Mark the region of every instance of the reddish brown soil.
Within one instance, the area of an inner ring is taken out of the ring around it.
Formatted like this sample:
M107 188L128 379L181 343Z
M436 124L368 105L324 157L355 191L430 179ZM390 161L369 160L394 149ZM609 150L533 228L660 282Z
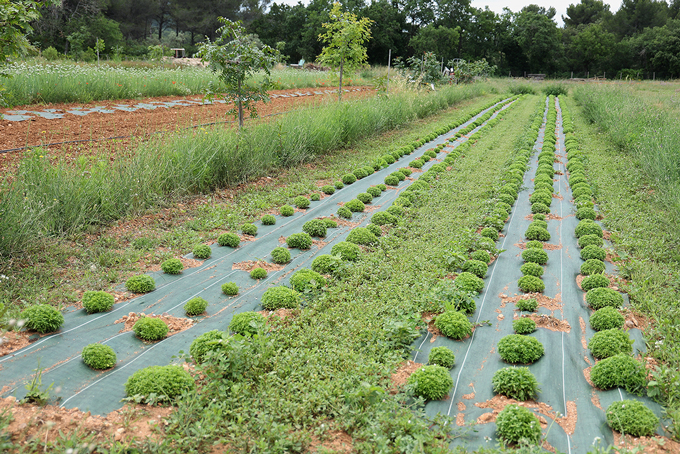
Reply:
M179 318L167 315L153 315L138 314L131 311L129 314L114 322L114 324L122 323L124 324L123 328L119 331L121 333L131 331L138 320L144 317L159 318L167 324L169 330L168 335L169 336L190 328L193 324L193 320L185 318Z
M263 261L244 261L242 262L234 263L232 266L232 270L241 270L250 272L255 268L259 267L265 269L267 272L278 271L284 268L284 266L271 263Z
M408 360L401 364L398 368L392 375L390 379L391 383L390 392L392 394L396 394L399 390L407 381L411 374L424 365L425 364L418 363Z
M213 122L233 121L233 117L226 115L233 106L222 104L174 107L151 110L141 109L134 112L118 111L109 114L99 113L92 113L86 116L66 115L61 119L52 120L40 118L18 122L12 122L0 119L0 150L11 149L60 142L80 140L98 140L121 136L143 138L154 132L175 130ZM78 155L91 153L102 148L107 149L129 147L133 146L134 139L121 139L114 141L88 142L50 147L49 156L53 161L60 157L67 157L73 159ZM260 117L284 112L334 99L334 94L285 98L276 98L265 104L261 102L255 103ZM90 108L96 106L109 107L116 104L176 100L181 98L176 95L138 100L98 101L86 104L58 104L23 106L14 107L13 110L35 110L54 109L69 110L75 107ZM25 151L0 153L0 174L7 174L15 171ZM366 98L375 95L372 87L363 86L357 91L342 94L344 99ZM271 95L298 92L304 93L324 90L319 88L271 91ZM189 96L184 99L200 100L201 96Z

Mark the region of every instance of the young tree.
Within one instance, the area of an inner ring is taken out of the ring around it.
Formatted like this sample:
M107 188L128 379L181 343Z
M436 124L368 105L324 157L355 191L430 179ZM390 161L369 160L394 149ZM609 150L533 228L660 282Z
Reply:
M363 45L371 38L370 26L373 21L366 17L358 19L357 15L349 12L342 13L340 3L335 2L330 14L331 21L322 25L327 32L319 35L319 39L326 44L318 58L321 63L339 69L339 87L338 96L341 101L343 70L350 72L362 65L367 59L366 47Z
M255 102L261 100L266 101L270 100L266 90L272 85L269 79L270 69L276 62L278 52L269 46L264 45L260 48L246 32L240 21L233 21L221 17L217 19L224 25L217 30L220 36L214 43L209 40L205 43L200 44L198 55L203 61L209 62L211 70L216 72L225 89L225 93L218 96L229 102L233 102L236 107L228 112L238 117L240 129L243 125L243 112L246 108L252 117L257 117ZM252 85L246 84L246 78L260 71L264 71L265 77L261 83Z

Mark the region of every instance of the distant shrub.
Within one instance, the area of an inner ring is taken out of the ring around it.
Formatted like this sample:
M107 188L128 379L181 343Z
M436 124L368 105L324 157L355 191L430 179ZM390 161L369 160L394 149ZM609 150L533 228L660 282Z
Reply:
M602 261L604 261L606 257L606 251L602 248L594 245L590 245L581 249L580 255L583 260L596 259Z
M539 384L534 376L527 367L506 367L496 371L493 376L492 380L493 390L495 393L504 395L509 398L521 401L536 399L540 391Z
M586 219L593 220L593 221L597 218L597 214L593 208L586 207L582 207L582 208L577 209L576 216L577 219L581 220Z
M229 296L234 296L238 294L239 290L239 288L236 283L232 282L229 282L222 285L221 289L223 293Z
M637 400L623 400L614 402L607 408L606 415L607 424L614 430L618 432L636 437L647 436L653 436L659 424L659 420L654 413L641 402Z
M310 235L306 233L294 233L286 238L286 243L288 247L293 248L298 248L302 250L306 250L311 248L313 241Z
M349 219L351 219L352 215L352 211L351 211L346 207L342 206L344 207L340 207L337 211L338 216L342 218Z
M263 307L268 310L275 310L283 308L290 309L298 308L300 304L300 294L294 290L284 286L279 286L267 289L262 296L261 301Z
M210 257L212 253L212 249L207 245L203 244L199 244L194 247L194 248L192 252L195 258L203 260L210 258Z
M280 207L279 211L280 215L286 217L293 216L295 212L293 207L289 205L285 205L281 207Z
M361 251L358 245L346 241L342 241L334 245L331 250L331 255L339 255L343 260L352 261L356 261L358 258Z
M619 329L623 327L625 319L619 311L613 307L605 306L590 316L590 324L593 329L597 331L600 331L608 329Z
M530 248L523 251L521 255L523 260L526 262L532 262L537 264L542 265L546 264L548 260L548 256L547 252L541 249L534 248Z
M575 229L575 234L577 238L579 238L585 235L596 235L601 238L603 237L603 230L598 224L593 221L588 219L583 219L585 220L581 220Z
M342 261L342 259L336 256L328 254L323 254L316 257L312 262L311 269L316 272L322 274L333 274L340 265Z
M499 341L497 346L500 357L506 362L516 364L529 364L534 362L544 355L544 348L540 341L532 337L516 334L512 334L504 337Z
M368 224L366 227L368 230L376 236L376 238L382 236L382 231L380 227L374 224Z
M596 235L585 235L578 238L578 243L579 247L583 248L587 246L592 245L600 247L603 246L604 242L600 236Z
M526 243L526 248L529 249L533 248L542 249L544 248L544 244L540 241L536 240L531 240Z
M500 439L508 443L512 443L516 444L523 440L532 444L538 445L542 434L541 429L540 422L534 413L527 409L514 404L506 406L498 415L496 419L497 430Z
M244 335L254 335L264 328L266 321L264 316L257 312L249 311L236 314L234 315L229 325L229 330L238 334Z
M20 319L24 320L26 328L42 334L54 332L58 330L64 322L64 318L60 311L50 305L44 304L39 304L26 308L20 315Z
M393 186L398 186L399 183L399 179L396 177L392 175L387 175L389 176L385 177L384 182L386 185Z
M54 61L60 59L60 54L54 47L50 46L48 48L42 51L42 56L48 61Z
M117 361L117 357L114 351L110 346L98 343L93 343L84 347L81 353L82 358L84 363L91 368L97 370L104 370L109 369L115 366Z
M622 306L624 302L623 297L620 293L610 288L601 287L590 290L586 293L586 303L595 310L598 310L604 307L610 307L617 308Z
M485 264L487 264L487 271L488 269L488 264L491 258L490 254L486 251L482 250L475 250L477 251L473 251L470 255L470 259L473 260L479 261Z
M408 384L413 386L414 395L430 400L439 400L446 396L453 385L453 381L446 368L436 365L428 365L420 368L412 373L408 380Z
M379 188L375 187L369 187L366 192L372 196L374 198L379 197L382 195L382 191Z
M230 247L235 248L239 246L240 242L240 238L237 234L233 233L224 233L218 237L218 244L221 246Z
M467 318L462 312L454 311L446 311L435 318L435 326L446 336L455 340L460 340L472 335L472 325Z
M321 191L326 194L329 195L333 195L336 190L336 188L332 185L325 185L321 187Z
M147 293L153 291L155 288L155 281L151 276L147 275L139 275L129 278L126 282L126 289L133 293Z
M184 306L184 309L187 316L196 316L202 314L206 311L208 304L206 300L200 297L194 297L187 302Z
M461 268L464 271L469 272L473 274L482 279L485 277L488 270L488 266L485 262L474 260L469 260L464 262Z
M254 236L257 234L258 228L254 224L250 223L247 223L242 225L241 230L243 234Z
M295 272L290 279L290 284L292 288L298 292L302 293L321 288L326 285L326 279L324 278L318 273L312 270L306 269L303 268Z
M493 228L487 227L480 232L481 236L489 238L493 240L493 241L497 241L499 237L499 234L497 230Z
M190 392L195 390L195 383L191 375L180 366L176 365L170 365L166 366L151 366L137 371L129 377L125 384L125 392L128 397L142 396L146 402L150 398L152 402L169 402L173 401L185 392Z
M355 175L353 174L346 174L341 177L343 184L348 185L350 185L354 183L357 179Z
M531 262L527 262L521 266L520 270L526 277L526 275L538 277L540 278L544 272L543 267L535 263Z
M440 366L450 370L454 366L455 362L455 355L452 350L443 346L432 348L429 354L428 359L428 364L432 364Z
M546 228L541 227L536 225L532 225L525 231L525 237L529 240L546 241L550 241L551 235ZM541 222L540 220L536 222Z
M181 273L183 269L183 264L179 259L175 258L170 259L166 260L161 264L161 268L164 273L168 274L172 274L172 275Z
M518 319L513 320L513 329L516 334L528 334L533 333L536 329L536 325L535 321L527 317L523 317Z
M603 330L595 333L588 343L588 347L595 358L602 359L616 355L620 353L631 354L633 341L629 337L627 333L619 329L611 329L607 330Z
M647 373L644 364L636 360L628 354L618 354L597 362L592 368L590 377L592 382L595 387L604 390L620 387L625 389L632 394L643 395L647 384Z
M264 268L258 267L253 269L250 273L250 277L257 280L264 279L266 278L268 274L266 270Z
M212 330L199 335L191 344L189 349L190 355L197 364L203 363L207 357L208 352L213 351L217 351L222 348L224 339L223 332L218 330Z
M288 249L281 247L275 247L270 254L274 263L279 264L288 264L291 260L291 255Z
M140 339L148 341L155 341L163 339L168 335L168 327L166 323L159 318L149 317L142 317L134 324L133 329L134 332Z
M589 259L581 265L580 269L580 273L585 276L604 273L605 269L605 265L603 261L595 259Z
M354 199L347 202L343 206L348 209L352 212L362 212L366 209L364 203L357 199Z
M88 313L92 313L105 312L111 310L115 302L114 296L104 291L86 291L83 295L82 302L83 306Z
M483 289L484 285L484 281L480 278L473 274L469 272L462 272L455 277L454 283L455 287L463 291L468 292L481 293Z
M542 203L538 202L533 204L532 203L531 209L532 213L541 213L546 214L550 213L550 208L546 205Z
M321 220L317 219L313 219L304 223L302 230L311 236L321 237L325 237L327 233L327 228L325 222Z
M356 197L358 200L365 204L367 204L371 202L373 198L374 197L370 194L366 192L364 193L359 193Z

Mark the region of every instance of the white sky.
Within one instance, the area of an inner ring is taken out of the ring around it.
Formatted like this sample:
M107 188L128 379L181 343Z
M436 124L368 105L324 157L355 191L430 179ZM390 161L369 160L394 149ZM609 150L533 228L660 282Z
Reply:
M514 12L521 10L525 6L529 4L535 4L546 7L555 6L557 13L554 19L560 27L563 26L562 15L566 15L566 8L571 4L575 4L580 3L580 0L563 0L561 1L551 0L472 0L472 6L483 9L486 5L491 10L501 15L504 7L507 7ZM605 0L604 3L610 5L610 10L614 13L620 8L621 0ZM294 5L301 1L305 5L309 4L309 0L272 0L272 2Z

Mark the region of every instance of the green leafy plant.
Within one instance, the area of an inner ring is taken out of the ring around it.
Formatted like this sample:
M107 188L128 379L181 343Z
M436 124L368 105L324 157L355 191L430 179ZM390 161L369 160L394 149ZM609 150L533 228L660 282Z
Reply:
M389 214L398 218L402 217L404 215L405 211L403 207L392 205L385 211Z
M147 275L139 275L129 278L126 282L126 289L133 293L147 293L153 291L155 288L155 281L151 276Z
M54 383L52 383L42 390L42 376L43 370L40 366L40 361L38 360L37 368L33 370L35 373L31 381L25 384L25 388L27 391L23 399L18 402L22 404L29 403L34 403L42 406L46 405L49 399L51 389L53 388Z
M652 436L655 432L659 424L659 418L648 408L642 402L635 400L614 401L606 410L606 416L607 424L614 430L623 434L631 435L635 437L648 436Z
M209 259L212 253L212 249L207 245L203 244L199 244L194 247L194 248L192 252L195 258L200 259Z
M389 175L384 179L384 183L389 186L398 186L400 180L395 176L393 175Z
M294 198L293 203L297 208L304 209L308 208L310 205L310 200L303 196L298 196Z
M521 277L518 281L518 286L523 292L528 293L542 293L545 289L545 285L541 278L536 276L530 275L526 275Z
M579 247L583 248L590 245L594 245L600 247L604 245L604 240L599 236L595 234L590 234L588 235L583 235L578 239L578 243Z
M455 340L460 340L472 335L472 325L466 316L462 312L447 310L447 311L437 316L435 320L435 326L446 336Z
M513 329L516 334L528 334L533 333L536 329L536 325L535 321L530 318L526 317L521 317L521 318L513 320Z
M538 382L535 377L527 367L505 367L495 372L492 379L493 390L495 393L504 395L509 398L521 401L536 399L540 391Z
M534 214L533 216L533 220L545 221L545 215L543 214Z
M483 228L481 232L480 231L481 236L489 238L494 241L494 242L498 240L499 236L499 234L497 230L493 228L489 227L485 227L487 228Z
M287 217L292 216L294 215L295 211L293 207L289 205L285 205L281 207L280 206L279 212L281 216Z
M488 264L482 261L473 260L469 260L464 262L461 268L463 271L472 273L478 277L483 279L485 277L488 270Z
M528 275L532 276L541 277L544 272L544 268L536 263L528 262L523 264L520 268L520 270L525 276Z
M172 402L186 392L193 392L195 389L195 383L193 377L179 365L169 365L167 366L152 366L139 370L129 377L125 384L125 391L127 396L134 399L139 402L156 403Z
M612 289L604 287L590 289L586 294L586 301L589 306L595 310L598 310L604 307L610 306L608 307L618 308L622 306L624 302L623 297L620 293Z
M261 219L262 224L265 225L274 225L276 224L276 220L275 216L271 215L264 215Z
M455 277L454 283L456 287L461 290L466 292L470 292L481 293L483 289L484 285L484 281L475 275L469 272L462 272Z
M342 182L346 185L350 185L357 181L357 179L355 175L350 173L351 174L346 174L341 177Z
M580 273L585 276L604 273L606 267L603 261L595 259L589 259L581 265L580 269Z
M379 197L382 195L382 191L379 188L375 187L370 187L365 191L374 198Z
M600 238L603 238L603 230L598 224L593 221L588 219L583 219L585 220L581 220L575 229L575 234L577 238L587 235L596 235Z
M310 235L306 233L294 233L286 238L286 243L288 247L293 248L297 248L302 250L306 250L311 248L313 241Z
M647 373L644 364L636 360L628 354L618 354L597 362L592 368L590 377L594 386L600 389L605 390L620 387L625 389L632 394L642 395L647 385Z
M531 209L532 213L536 213L549 214L550 210L549 206L539 202L538 202L531 204Z
M523 251L521 255L523 260L526 262L536 263L540 265L546 264L548 260L548 256L547 252L541 249L535 248L531 248Z
M371 218L371 223L379 226L389 224L393 224L393 225L397 223L397 218L389 213L385 212L376 212Z
M378 240L376 236L368 229L364 227L355 227L349 234L346 239L347 242L353 243L361 245L370 245L376 243Z
M311 193L309 199L312 201L320 201L321 198L319 194L317 193Z
M609 287L610 283L609 279L603 274L594 274L584 278L581 282L581 286L584 291L588 291L597 288L605 288Z
M544 348L541 342L532 337L516 334L504 336L498 343L498 351L501 358L508 363L517 364L529 364L534 362L540 358L544 353Z
M542 249L544 248L544 244L541 241L533 240L532 241L528 241L526 244L526 248L529 249L533 248Z
M117 359L115 352L110 346L98 343L93 343L84 347L81 353L82 358L84 363L91 368L97 370L103 370L112 368L116 365Z
M305 222L302 228L303 231L311 236L321 237L325 237L327 233L327 229L326 225L324 221L319 219L312 219L312 220Z
M452 350L443 346L432 348L428 356L428 364L438 365L447 369L451 369L455 363L455 355Z
M479 261L485 264L487 264L487 271L488 269L488 263L490 262L491 258L490 254L486 251L482 250L475 250L477 251L473 251L470 255L470 259L473 260Z
M576 214L576 218L580 220L587 219L593 220L593 221L597 218L597 214L593 208L587 207L581 207L583 208L578 208Z
M496 419L497 430L500 439L508 443L515 443L525 442L534 445L538 444L541 437L541 428L539 419L529 410L514 404L506 406L498 415Z
M351 219L352 215L352 211L348 209L349 208L342 206L344 207L340 207L337 211L337 215L342 218L347 219Z
M257 235L258 227L251 223L247 223L242 225L241 230L243 234L248 235L254 236Z
M223 332L218 330L211 330L200 335L191 343L189 351L190 355L197 364L200 364L204 362L207 356L209 351L219 351L223 346L223 342L225 341Z
M300 303L300 294L296 291L290 288L283 286L279 286L267 289L262 296L261 301L263 307L268 310L275 310L283 308L288 309L294 309L299 307Z
M353 199L346 203L345 202L344 208L348 209L352 212L362 212L366 209L364 203L357 199Z
M303 268L295 272L290 278L290 284L292 288L298 292L303 293L324 287L326 284L326 279L324 278L318 273L312 270Z
M549 207L552 202L552 194L545 191L539 190L541 191L536 191L531 195L529 199L531 204L537 203L541 203Z
M446 396L453 385L453 380L450 376L448 370L444 367L437 365L428 365L420 368L411 374L407 383L413 387L413 391L416 396L422 397L428 400L439 400Z
M367 176L367 175L364 169L362 168L357 168L359 169L355 169L352 173L356 176L357 179L361 179Z
M616 355L620 353L631 354L632 350L633 340L630 339L627 333L619 329L609 329L596 332L587 344L594 358L603 359Z
M270 254L274 263L279 264L288 264L291 260L291 255L289 250L285 248L281 247L277 247L272 250Z
M382 236L382 229L378 226L374 224L368 224L366 227L368 230L376 236L376 238Z
M229 329L233 332L243 335L254 335L263 329L266 323L266 320L264 316L257 312L250 311L239 313L234 315L229 325Z
M591 315L589 321L591 326L594 330L599 331L610 329L620 329L623 327L625 320L622 314L618 310L613 307L605 306Z
M166 260L161 264L161 268L164 273L169 274L180 274L183 269L183 264L179 259L175 258L170 259Z
M387 190L387 186L384 184L378 184L375 186L383 192Z
M239 288L236 283L233 282L224 283L221 287L222 292L226 295L230 296L234 296L238 294L239 290Z
M423 167L424 163L422 159L417 158L417 159L412 160L409 164L409 166L413 168L420 169Z
M342 181L338 181L334 183L334 186L336 189L337 190L344 188L345 185L344 184Z
M602 261L604 261L606 257L606 251L602 248L594 245L590 245L581 249L580 255L583 260L596 259Z
M361 250L358 245L346 241L342 241L334 245L331 250L331 254L335 256L340 256L342 260L351 261L356 261L361 253Z
M325 185L321 187L321 191L326 194L329 195L333 195L336 190L336 188L332 185Z
M219 236L217 241L220 246L230 247L235 248L239 246L240 242L240 238L237 234L233 233L224 233Z
M342 259L338 256L327 254L323 254L316 257L312 262L311 269L316 272L322 274L333 274L338 268L342 264Z
M140 339L148 341L155 341L163 339L167 336L169 330L167 324L162 319L153 317L142 317L134 324L133 329L134 332Z
M266 278L268 274L266 270L265 269L260 267L257 267L250 271L250 277L253 279L258 279L256 280L264 279Z
M372 195L366 192L364 193L359 193L356 197L358 200L365 204L369 204L372 201L373 197Z
M329 218L325 218L323 219L322 220L323 224L325 225L327 229L330 228L337 228L338 226L338 224L336 220Z
M550 240L551 236L547 229L536 225L532 225L528 227L525 233L525 237L529 240L546 241ZM543 221L537 221L540 222L545 222Z
M203 314L207 310L208 302L204 299L200 297L194 297L187 302L184 306L184 309L187 316L195 316Z
M104 291L86 291L83 295L82 302L84 309L89 313L105 312L111 310L115 302L114 296Z

